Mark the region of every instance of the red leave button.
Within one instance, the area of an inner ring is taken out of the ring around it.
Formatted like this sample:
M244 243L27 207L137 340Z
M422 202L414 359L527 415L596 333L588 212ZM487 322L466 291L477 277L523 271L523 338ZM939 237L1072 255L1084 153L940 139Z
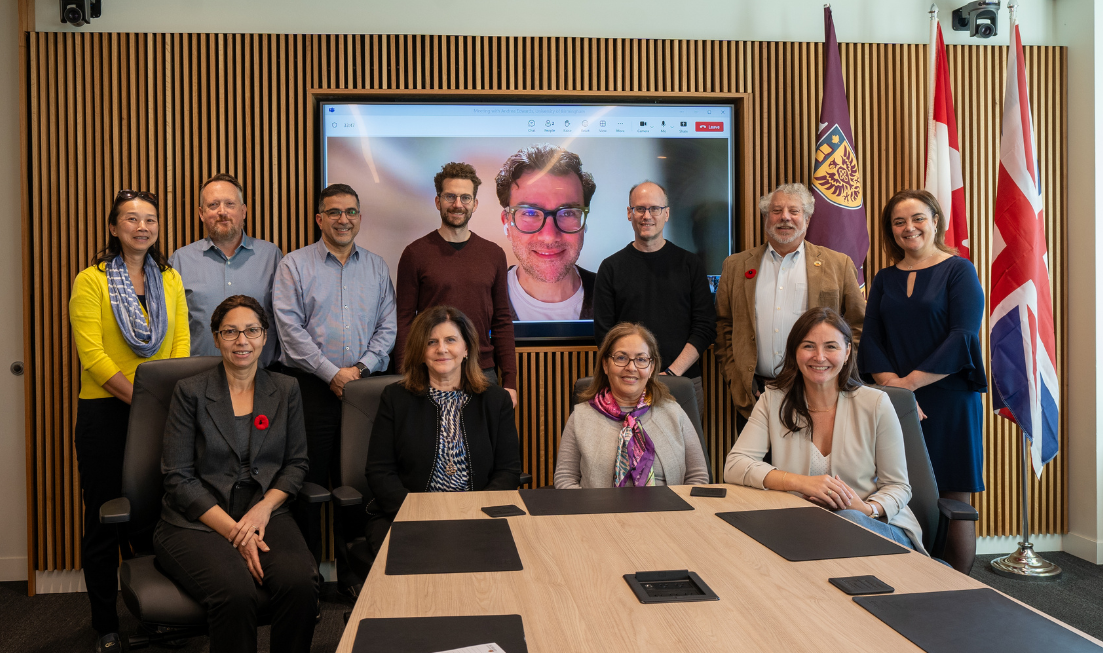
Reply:
M724 122L699 122L695 122L695 131L700 132L722 132L724 129Z

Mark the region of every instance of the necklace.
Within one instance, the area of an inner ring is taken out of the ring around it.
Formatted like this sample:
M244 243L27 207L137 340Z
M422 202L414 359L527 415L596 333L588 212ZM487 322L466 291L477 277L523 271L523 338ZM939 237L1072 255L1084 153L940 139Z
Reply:
M833 410L837 407L838 399L837 396L835 402L831 406L824 408L814 408L810 405L806 403L807 409L811 412L827 412Z
M907 270L913 270L915 266L916 266L924 262L934 256L938 253L937 249L936 251L924 258L911 265L906 265Z

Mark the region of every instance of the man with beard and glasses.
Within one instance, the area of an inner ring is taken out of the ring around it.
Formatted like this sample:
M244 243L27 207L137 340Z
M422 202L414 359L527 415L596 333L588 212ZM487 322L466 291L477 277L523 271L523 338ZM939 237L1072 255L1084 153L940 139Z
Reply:
M550 144L539 144L522 149L508 158L496 177L496 192L502 208L501 221L519 265L509 268L507 279L512 319L523 321L592 319L595 274L576 265L584 240L586 218L596 185L591 175L581 170L581 161L577 155Z
M441 226L406 247L399 261L396 286L397 338L394 350L397 369L402 369L406 341L415 315L435 306L453 306L472 321L479 336L479 363L488 381L497 385L500 370L502 385L517 405L517 375L513 327L508 296L506 258L502 248L472 232L468 225L478 205L477 192L481 181L472 165L452 162L443 166L434 178L436 194L434 202L441 218Z
M248 214L241 184L232 175L220 173L213 176L200 187L198 213L206 231L206 237L176 250L168 262L182 277L188 306L192 356L221 356L210 334L210 320L212 312L226 298L235 295L246 295L257 299L268 313L272 315L272 283L275 272L283 256L281 250L272 243L251 237L244 233L244 223ZM261 354L260 364L265 367L278 359L278 339L271 332Z
M763 219L767 242L754 248L732 255L725 259L717 293L717 359L729 383L734 404L737 409L737 429L742 429L766 383L774 378L781 367L789 333L796 320L809 308L828 307L839 313L851 327L855 352L861 335L865 309L865 299L858 285L856 267L847 255L805 241L805 234L814 209L815 198L803 184L782 184L759 200L758 207Z

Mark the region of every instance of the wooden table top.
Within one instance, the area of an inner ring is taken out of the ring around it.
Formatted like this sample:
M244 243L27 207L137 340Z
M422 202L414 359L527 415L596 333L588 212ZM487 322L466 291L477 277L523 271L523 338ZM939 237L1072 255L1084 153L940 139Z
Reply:
M718 512L809 506L807 502L786 493L727 485L727 498L690 497L688 485L671 488L694 507L693 511L508 518L525 570L512 572L389 576L384 574L389 537L372 569L337 650L350 653L360 619L375 617L443 616L521 614L530 653L601 651L771 651L823 653L827 651L921 651L829 583L827 578L872 574L902 593L981 588L987 586L918 553L790 563L714 515ZM409 493L397 520L488 519L481 507L511 503L526 508L517 492ZM694 570L719 597L718 601L642 605L622 577L627 573L675 569Z

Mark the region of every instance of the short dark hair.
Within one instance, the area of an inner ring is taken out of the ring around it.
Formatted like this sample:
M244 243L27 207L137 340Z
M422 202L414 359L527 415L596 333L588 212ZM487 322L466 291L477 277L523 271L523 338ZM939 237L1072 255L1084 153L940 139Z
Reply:
M602 362L610 356L617 341L629 335L638 335L646 344L651 359L650 374L645 386L645 393L649 394L653 405L657 405L667 399L672 399L672 395L664 384L658 381L659 370L663 369L657 341L652 332L642 325L637 323L621 322L608 331L597 353L597 364L590 384L578 397L580 401L589 401L603 390L611 387Z
M669 203L669 195L665 187L657 182L647 179L646 179L632 186L629 191L629 200L630 200L632 193L639 187L645 184L650 184L654 185L663 193L664 197Z
M481 182L474 167L469 164L461 162L449 162L443 166L441 170L434 176L434 184L437 196L443 192L443 182L447 179L458 179L471 181L473 185L472 195L477 197L477 192Z
M481 369L479 362L479 341L478 332L469 318L456 308L449 306L438 305L420 313L413 319L405 346L403 361L403 378L400 383L411 392L421 394L427 391L429 379L425 356L431 332L437 326L445 322L451 322L457 327L467 348L468 355L462 366L462 388L465 392L477 394L486 390L489 385Z
M227 298L220 303L212 313L211 318L211 329L212 333L217 333L225 317L231 310L241 307L249 308L256 314L261 327L268 331L269 327L269 319L267 314L261 303L252 296L244 295L234 295Z
M892 227L892 215L896 207L900 202L910 199L915 199L926 205L936 223L934 237L934 242L937 249L952 255L958 255L958 250L945 244L945 234L947 227L947 221L938 201L933 194L925 190L906 189L898 192L888 201L881 214L881 227L882 245L892 264L898 263L905 258L904 249L896 242Z
M323 209L324 201L327 198L340 195L349 195L353 196L359 208L360 202L357 192L351 186L341 183L336 183L328 186L321 191L318 198L318 212L321 213Z
M219 173L214 175L203 183L200 187L199 192L199 202L202 206L203 193L206 187L215 182L223 182L231 184L238 190L244 204L244 194L243 187L239 181L234 176L227 173Z
M791 433L795 433L812 424L806 401L803 377L796 360L796 351L807 335L814 327L825 322L840 332L844 341L850 348L850 353L837 378L837 386L840 391L852 391L862 386L857 369L857 348L854 344L852 332L847 322L834 309L826 307L811 308L796 320L787 338L782 368L776 379L767 385L782 390L785 394L779 411L781 424Z
M596 190L596 185L591 174L581 170L581 161L578 155L551 144L546 143L534 145L521 149L506 160L495 179L497 197L502 207L508 207L512 188L519 178L531 170L540 170L555 176L566 176L572 174L578 176L582 186L584 206L589 206L591 198Z

